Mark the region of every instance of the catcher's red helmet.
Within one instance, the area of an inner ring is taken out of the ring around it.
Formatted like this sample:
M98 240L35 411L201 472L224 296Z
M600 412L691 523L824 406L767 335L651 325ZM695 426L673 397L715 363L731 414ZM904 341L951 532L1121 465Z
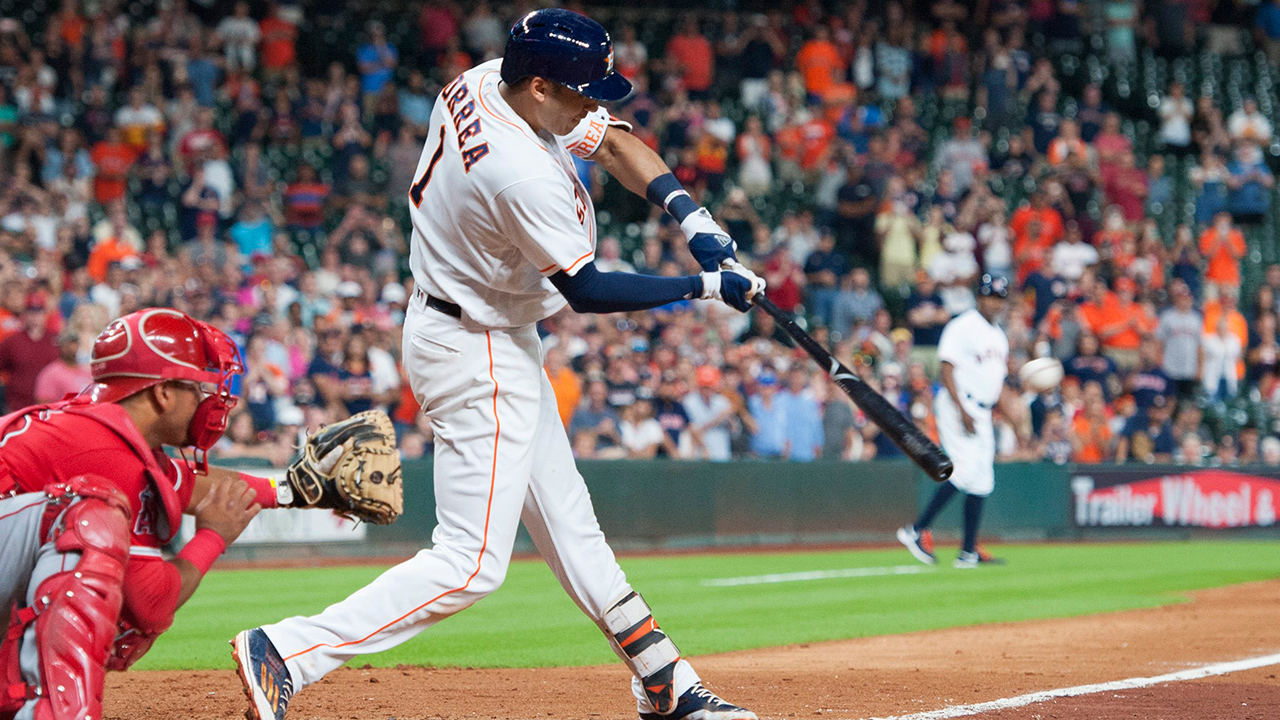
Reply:
M245 370L235 342L220 330L176 310L165 308L152 308L133 312L114 321L99 335L93 346L91 369L94 384L86 391L94 403L116 402L162 382L178 380L202 384L207 394L194 413L188 432L188 443L196 448L201 469L205 467L202 453L216 443L226 428L228 415L239 399L230 390L231 379Z

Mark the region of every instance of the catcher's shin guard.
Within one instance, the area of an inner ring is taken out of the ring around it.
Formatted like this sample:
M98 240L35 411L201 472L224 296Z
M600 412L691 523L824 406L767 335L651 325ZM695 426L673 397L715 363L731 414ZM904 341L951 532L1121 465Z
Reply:
M15 712L30 702L34 720L97 720L101 718L105 668L122 602L123 581L130 541L128 501L116 488L79 477L69 483L49 488L51 509L66 507L47 530L46 543L52 543L55 556L80 555L73 567L41 578L33 577L32 603L28 607L16 608L0 651L0 672L5 683L7 705L0 700L0 718L6 717L5 709ZM34 664L20 652L24 642L35 643Z
M649 701L657 713L665 715L673 710L676 702L675 669L681 655L673 642L658 626L648 605L638 593L632 591L607 610L599 622L614 649L640 680Z

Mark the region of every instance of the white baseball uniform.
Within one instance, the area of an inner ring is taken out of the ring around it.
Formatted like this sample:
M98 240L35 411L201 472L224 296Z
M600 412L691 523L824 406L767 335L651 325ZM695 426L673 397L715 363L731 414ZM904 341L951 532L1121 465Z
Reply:
M987 496L994 488L995 441L992 420L992 409L999 399L1007 373L1008 340L1002 329L990 323L975 309L970 309L953 318L944 328L938 346L938 360L952 363L954 381L962 406L974 421L975 434L966 433L959 411L947 390L941 387L935 398L935 414L941 445L954 463L954 470L949 482L970 495Z
M591 156L612 120L603 109L589 115L569 137L535 133L507 104L499 92L499 59L468 70L444 88L435 104L427 140L410 195L413 226L411 264L417 289L407 311L403 336L403 359L413 392L429 417L435 436L434 479L438 524L433 533L433 545L316 616L291 618L263 628L285 661L298 690L355 656L389 649L498 588L504 579L519 522L523 521L538 550L579 607L604 628L606 611L632 591L599 527L585 484L577 469L543 364L542 347L534 324L567 304L546 277L560 270L573 274L593 257L597 240L593 204L577 176L569 153ZM688 661L680 660L673 675L676 697L699 681ZM461 306L461 319L427 306L425 295ZM638 680L632 683L640 712L654 712Z

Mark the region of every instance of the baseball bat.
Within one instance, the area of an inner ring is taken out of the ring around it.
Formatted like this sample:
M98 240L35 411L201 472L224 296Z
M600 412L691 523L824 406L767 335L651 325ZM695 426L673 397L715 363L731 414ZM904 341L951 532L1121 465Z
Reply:
M934 443L908 418L895 408L883 397L837 360L820 344L795 322L793 318L761 293L757 293L751 302L773 317L794 340L821 366L825 369L834 381L875 424L914 462L934 481L941 482L949 478L953 470L953 463L943 450Z

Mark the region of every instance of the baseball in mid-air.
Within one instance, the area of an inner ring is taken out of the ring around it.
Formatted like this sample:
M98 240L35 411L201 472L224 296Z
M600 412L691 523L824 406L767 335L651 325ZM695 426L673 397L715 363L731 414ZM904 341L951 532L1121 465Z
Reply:
M1045 392L1059 386L1064 377L1064 369L1062 363L1055 358L1048 357L1034 359L1023 365L1019 371L1019 378L1023 387L1037 393Z

